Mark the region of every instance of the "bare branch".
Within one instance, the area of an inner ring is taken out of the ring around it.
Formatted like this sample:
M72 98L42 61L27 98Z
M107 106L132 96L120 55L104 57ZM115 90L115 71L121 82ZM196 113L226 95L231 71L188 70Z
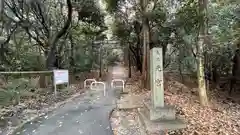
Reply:
M56 58L55 53L56 49L58 40L65 34L66 34L66 33L68 29L71 24L72 20L72 5L71 0L66 0L67 2L68 12L68 16L67 20L64 25L64 26L53 38L50 42L49 44L51 45L50 51L49 51L47 59L47 63L46 64L48 68L50 68L54 65L52 65L55 61L55 56Z

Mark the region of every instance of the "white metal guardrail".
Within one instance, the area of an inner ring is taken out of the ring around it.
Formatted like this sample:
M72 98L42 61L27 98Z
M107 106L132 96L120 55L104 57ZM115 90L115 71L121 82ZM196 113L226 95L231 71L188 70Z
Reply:
M87 86L87 82L96 82L96 79L86 79L84 82L84 90ZM90 83L90 85L91 85L91 84Z
M124 88L123 89L124 92L125 83L124 80L120 79L113 79L111 82L111 88ZM116 86L114 87L114 83L117 82L122 82L122 85L120 86Z
M95 89L94 88L93 86L98 86L95 84L99 84L103 85L104 95L105 97L106 95L106 84L103 82L99 82L95 81L97 82L92 82L90 88L92 90L98 90L100 90L95 88Z

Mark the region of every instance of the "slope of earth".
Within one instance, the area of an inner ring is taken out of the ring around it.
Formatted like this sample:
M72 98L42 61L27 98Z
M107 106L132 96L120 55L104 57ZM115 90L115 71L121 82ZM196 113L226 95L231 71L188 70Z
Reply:
M208 91L209 105L210 106L204 107L200 105L199 100L198 92L196 88L197 86L194 81L188 78L185 78L185 85L179 82L179 75L175 74L169 74L165 73L165 80L164 84L165 90L165 103L167 104L174 105L177 110L177 116L185 121L187 125L185 129L173 131L167 134L174 135L240 135L240 106L238 101L228 100L232 98L227 96L226 92L218 90L212 90ZM140 77L136 73L130 81L136 86L132 86L132 91L138 94L144 94L143 98L149 99L150 95L150 91L145 89L144 90L140 88Z
M177 81L172 77L167 77L165 85L165 100L167 104L175 105L177 109L177 115L185 120L187 124L187 128L176 132L171 134L176 134L189 135L193 134L196 135L240 135L240 105L236 102L229 101L226 93L218 90L212 90L208 91L209 105L210 106L206 107L200 106L197 88L191 88ZM166 76L171 76L170 74Z

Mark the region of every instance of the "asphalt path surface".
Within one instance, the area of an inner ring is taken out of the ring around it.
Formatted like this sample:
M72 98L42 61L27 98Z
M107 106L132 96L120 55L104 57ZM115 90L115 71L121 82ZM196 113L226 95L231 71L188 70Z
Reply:
M113 133L109 119L110 115L112 111L116 106L116 100L120 95L120 90L116 90L108 89L106 97L103 94L103 90L87 90L87 92L83 94L79 97L74 99L73 101L69 102L52 112L43 116L36 120L32 122L27 123L20 129L15 133L18 135L113 135Z

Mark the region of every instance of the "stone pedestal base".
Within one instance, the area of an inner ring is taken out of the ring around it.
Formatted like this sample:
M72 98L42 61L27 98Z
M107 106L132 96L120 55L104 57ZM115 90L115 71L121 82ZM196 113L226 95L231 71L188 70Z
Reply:
M152 133L156 133L160 134L164 131L168 130L169 131L174 130L181 129L186 127L186 124L181 120L176 118L176 111L174 107L173 106L169 106L154 108L153 107L150 103L151 102L144 102L144 106L143 108L139 108L138 110L141 121L145 126L147 131L150 135Z
M163 107L160 107L154 108L152 104L150 103L152 102L144 102L144 114L149 117L150 120L153 121L169 120L175 120L176 118L175 113L176 115L176 111L174 107L175 106L169 106L167 105Z
M145 115L144 110L146 108L141 108L138 110L141 122L145 125L146 130L148 134L158 133L160 134L164 132L162 131L169 131L185 128L186 126L186 125L183 121L179 119L171 120L164 120L152 121L148 118L149 117Z

